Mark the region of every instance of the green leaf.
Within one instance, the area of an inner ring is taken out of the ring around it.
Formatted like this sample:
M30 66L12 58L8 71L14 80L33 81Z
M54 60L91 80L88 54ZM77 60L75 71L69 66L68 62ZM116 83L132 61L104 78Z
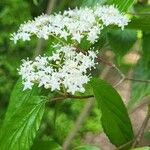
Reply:
M38 5L38 1L37 0L33 0L34 5L38 6L36 5Z
M132 82L131 89L131 98L128 104L128 108L130 108L134 106L134 105L140 101L146 96L150 95L150 84L146 83ZM150 71L148 67L145 63L145 59L143 59L145 58L141 59L137 65L136 67L135 65L133 78L138 79L149 80L150 76Z
M91 85L93 89L94 95L96 99L102 114L101 120L104 131L112 143L113 144L117 146L117 147L132 141L134 136L133 133L132 126L128 115L127 110L120 96L117 92L111 85L104 81L99 79L98 79L95 78L91 80Z
M83 145L75 148L73 149L75 150L99 150L101 149L95 146L89 145Z
M55 141L51 140L39 140L41 141L36 141L36 143L32 146L31 150L61 150L62 149L60 145L58 145Z
M149 67L150 67L150 66L149 66L148 66L150 62L150 32L146 32L148 33L143 33L143 39L142 46L143 52L143 56L146 62L148 68Z
M131 48L136 41L137 37L137 34L135 30L131 30L125 29L126 30L121 31L123 30L114 30L108 33L108 40L110 45L112 49L115 53L116 55L121 56L125 55Z
M150 6L148 3L147 5L147 1L144 5L144 3L140 4L142 3L137 3L134 5L134 9L135 13L139 14L139 13L143 15L149 14L150 10Z
M133 17L129 23L127 27L126 25L126 28L131 29L133 29L145 31L150 31L150 16L140 16L138 17Z
M117 6L120 11L122 11L126 12L130 6L134 3L134 0L108 0L109 5L110 4L113 4Z
M143 53L141 58L137 65L136 65L134 69L134 73L133 78L138 79L149 80L150 78L150 68L149 70L150 66L150 32L149 34L144 33L143 36L142 49L143 47ZM132 107L135 104L141 100L142 100L143 97L150 95L150 84L146 83L132 82L131 99L129 102L128 107Z
M0 149L3 150L29 150L32 144L33 140L36 135L37 130L38 131L45 107L45 100L41 99L38 95L39 92L36 86L32 88L34 89L30 90L23 91L23 86L20 79L18 81L13 90L10 98L10 102L6 115L3 126L2 127L0 139Z

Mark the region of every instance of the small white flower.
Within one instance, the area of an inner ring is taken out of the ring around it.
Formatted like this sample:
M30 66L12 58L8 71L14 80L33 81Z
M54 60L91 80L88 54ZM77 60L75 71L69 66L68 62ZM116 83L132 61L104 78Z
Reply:
M98 38L99 33L100 35L100 28L97 26L95 26L89 30L88 36L87 40L88 40L92 43L94 43Z
M24 81L26 82L23 82L24 87L23 90L30 89L32 89L33 83L29 81Z
M15 44L16 44L19 39L20 39L18 35L20 34L17 33L13 33L12 35L11 33L11 38L9 39L13 40Z
M77 33L73 33L73 35L72 39L77 41L79 44L83 36L78 32Z
M69 35L69 33L64 30L60 32L60 37L65 39L66 41L67 39L67 38Z
M113 25L113 24L118 26L122 28L123 29L125 25L127 25L129 21L127 17L126 16L121 14L118 9L114 7L114 5L107 6L109 5L107 5L105 6L106 5L98 7L97 8L95 12L95 14L99 17L100 21L101 19L102 21L105 26L112 25Z

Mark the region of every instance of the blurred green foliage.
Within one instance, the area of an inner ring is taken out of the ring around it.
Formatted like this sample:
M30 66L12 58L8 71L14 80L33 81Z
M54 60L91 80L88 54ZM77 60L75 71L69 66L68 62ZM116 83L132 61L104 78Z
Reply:
M14 85L18 78L17 69L20 65L21 59L26 59L26 57L33 58L38 40L34 39L30 42L19 42L16 46L10 39L10 34L17 30L20 24L41 14L46 12L48 0L26 0L22 1L18 0L1 0L0 3L0 127L8 105L10 94ZM121 65L120 69L127 73L129 70L133 70L135 78L144 79L150 79L150 52L150 36L149 32L150 28L150 16L140 15L142 16L132 16L131 21L128 26L127 29L122 32L119 30L114 29L108 30L106 29L102 36L99 40L94 46L99 49L106 46L106 49L110 49L115 56L114 61L115 63ZM35 142L40 140L43 145L49 145L49 143L54 146L61 145L64 139L74 124L85 103L85 101L76 101L66 100L65 102L58 105L54 103L46 106L46 110L44 114L43 121L37 136ZM97 107L93 107L89 117L84 123L79 133L76 138L73 142L72 147L79 146L77 145L82 144L82 140L83 134L89 131L93 133L97 133L102 132L102 128L100 118L101 114ZM94 6L98 3L102 4L106 2L106 0L78 0L74 1L70 0L57 0L53 11L56 12L62 11L65 9L78 7L83 6ZM130 107L141 100L145 96L149 95L150 91L150 87L147 83L141 84L133 82L132 85L131 95L131 99L129 103ZM133 47L137 41L139 40L138 44L138 52L141 57L138 63L133 65L125 64L121 61L125 55L134 50ZM135 13L146 13L150 11L150 5L138 2L129 10ZM49 46L56 40L52 39L53 40L45 42L43 49L43 52L47 53L51 53L52 48ZM131 5L125 1L120 1L122 8L119 9L126 10L126 6ZM143 36L138 39L137 33L140 30ZM83 41L84 44L79 46L88 48L88 45ZM117 0L109 0L112 3L116 2L120 2ZM37 149L34 145L32 149ZM93 106L97 106L96 102ZM89 89L88 93L92 92ZM50 140L53 139L54 141Z

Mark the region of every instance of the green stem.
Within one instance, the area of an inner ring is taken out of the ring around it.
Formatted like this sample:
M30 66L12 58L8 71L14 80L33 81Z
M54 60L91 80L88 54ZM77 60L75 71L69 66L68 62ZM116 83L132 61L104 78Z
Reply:
M50 35L52 36L60 42L64 44L65 45L67 45L67 42L64 41L53 34Z

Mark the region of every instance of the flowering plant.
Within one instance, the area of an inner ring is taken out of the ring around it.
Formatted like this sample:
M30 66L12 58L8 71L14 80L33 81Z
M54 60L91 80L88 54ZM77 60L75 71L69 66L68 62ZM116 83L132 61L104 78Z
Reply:
M54 47L57 47L56 53L53 53L52 56L47 56L43 57L39 56L35 58L35 62L28 60L24 60L22 65L19 70L19 73L22 77L24 86L24 90L29 88L30 90L34 83L38 83L40 88L43 85L46 89L50 87L52 91L57 90L61 90L63 86L67 92L70 93L75 94L75 92L85 92L83 85L88 82L90 77L87 73L87 70L91 69L91 66L95 68L96 62L96 52L92 51L83 52L74 46L79 45L83 38L86 38L89 42L94 44L97 40L100 34L102 29L106 26L115 25L119 27L123 30L129 21L128 17L120 13L119 10L112 5L97 6L93 9L85 7L86 8L77 8L73 10L63 11L65 12L53 15L42 15L38 17L33 20L21 25L17 33L13 33L11 39L16 43L19 39L26 40L31 40L30 37L35 34L39 38L43 38L47 40L49 36L53 36L58 39L58 43L60 40L63 45L54 45ZM66 46L68 39L71 39L71 44Z
M46 50L46 53L40 53L32 58L26 57L28 58L23 59L21 64L17 70L20 77L15 86L12 92L8 109L2 128L2 132L0 135L0 149L5 150L28 150L34 148L36 142L34 140L38 131L40 138L41 134L38 130L41 127L41 131L48 128L49 123L46 124L47 128L42 124L41 126L42 119L45 111L49 118L54 118L54 124L52 121L50 126L55 126L58 107L65 101L69 99L68 103L77 103L77 100L84 99L86 103L73 128L66 138L62 141L56 144L53 140L57 139L55 133L52 142L48 140L51 146L55 143L57 147L51 149L60 149L67 150L74 147L71 144L74 137L80 128L85 118L95 104L98 111L93 112L101 119L100 123L104 132L113 146L115 146L119 149L126 150L137 145L140 134L136 137L133 131L131 121L126 107L120 95L115 88L125 81L130 80L140 82L149 83L149 80L143 80L126 77L118 67L111 61L107 61L107 56L113 57L113 54L123 53L131 48L137 39L137 35L135 31L125 29L128 28L132 28L133 26L134 17L126 13L127 9L133 4L133 0L121 0L123 1L111 0L114 2L103 5L98 4L94 7L84 7L65 10L65 11L52 14L45 14L23 23L15 33L12 33L10 39L16 44L20 41L31 41L33 37L35 37L50 42L49 46L51 50ZM121 79L116 82L111 84L104 80L103 80L106 74L114 78L119 76ZM53 115L49 115L51 110L47 111L46 106L48 105L55 110ZM110 67L118 75L109 74ZM69 115L69 104L66 108L62 106ZM85 149L97 149L96 147L86 146ZM108 49L107 54L102 52L104 47ZM59 135L63 132L58 127L57 131ZM110 45L114 53L110 52L108 44ZM129 56L132 57L132 54L122 58L126 60ZM104 70L99 77L99 73L101 69ZM75 148L81 150L84 146L79 147ZM108 67L103 69L103 63ZM96 119L92 121L96 124L98 124ZM46 137L42 136L42 141ZM62 125L65 119L61 121ZM76 108L71 108L76 111ZM129 62L133 64L136 62ZM148 118L150 116L148 112ZM49 134L47 130L45 132Z

